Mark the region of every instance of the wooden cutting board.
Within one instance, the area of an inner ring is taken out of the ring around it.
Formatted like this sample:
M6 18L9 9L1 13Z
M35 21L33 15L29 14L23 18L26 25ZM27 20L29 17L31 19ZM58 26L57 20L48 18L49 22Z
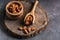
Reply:
M6 17L6 14L4 17L4 25L5 27L12 36L20 38L24 38L31 37L37 34L46 28L48 23L48 18L46 12L41 8L42 7L38 5L36 8L35 13L36 18L35 23L30 26L27 27L29 27L34 26L38 29L27 34L25 34L21 31L17 30L19 29L17 28L21 26L21 22L23 24L22 22L25 15L29 12L30 12L33 6L33 4L34 3L30 2L21 1L24 7L24 12L23 16L19 19L15 20L11 20Z

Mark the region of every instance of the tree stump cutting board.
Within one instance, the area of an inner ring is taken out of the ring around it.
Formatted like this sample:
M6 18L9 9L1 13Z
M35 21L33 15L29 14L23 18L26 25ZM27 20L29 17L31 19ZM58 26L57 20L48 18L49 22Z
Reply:
M24 7L24 12L23 16L19 19L15 20L11 20L6 17L6 16L5 14L4 21L5 28L7 28L11 35L15 37L22 38L32 37L33 36L37 34L46 28L48 23L48 18L46 13L39 5L36 7L35 14L36 17L34 18L36 18L35 23L30 26L27 27L35 26L37 29L37 30L29 32L31 33L26 34L21 31L17 30L19 29L17 28L21 26L21 22L23 24L22 22L26 14L31 11L32 7L33 7L33 3L29 2L21 1Z

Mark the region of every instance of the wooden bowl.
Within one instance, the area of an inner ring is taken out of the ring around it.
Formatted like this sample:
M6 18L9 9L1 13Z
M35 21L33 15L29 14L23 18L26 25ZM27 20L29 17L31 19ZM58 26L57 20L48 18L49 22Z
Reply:
M23 4L21 2L17 1L13 1L9 2L6 6L6 14L8 18L12 19L16 19L20 18L23 14ZM21 5L21 10L17 13L11 13L8 9L8 7L12 4L14 3L18 3L17 4Z

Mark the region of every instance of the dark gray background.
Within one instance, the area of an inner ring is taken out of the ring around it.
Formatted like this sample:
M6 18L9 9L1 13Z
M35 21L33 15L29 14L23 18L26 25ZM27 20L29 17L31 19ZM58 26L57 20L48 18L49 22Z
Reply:
M46 10L47 14L48 14L49 22L48 26L45 30L34 37L25 39L20 39L14 38L6 34L2 29L3 29L1 25L1 20L2 22L1 18L2 20L2 15L3 13L2 12L6 3L9 1L7 0L0 0L0 40L60 40L60 0L39 0L39 5L42 6L43 9Z

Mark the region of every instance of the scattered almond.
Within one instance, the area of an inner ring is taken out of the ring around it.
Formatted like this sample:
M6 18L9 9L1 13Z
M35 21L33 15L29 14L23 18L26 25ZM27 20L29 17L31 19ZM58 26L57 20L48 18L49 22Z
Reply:
M23 27L19 27L19 30L23 30Z
M29 27L28 30L28 32L31 32L31 27Z
M24 26L24 33L28 34L28 32L26 26Z
M32 27L31 29L32 31L36 30L36 27Z

